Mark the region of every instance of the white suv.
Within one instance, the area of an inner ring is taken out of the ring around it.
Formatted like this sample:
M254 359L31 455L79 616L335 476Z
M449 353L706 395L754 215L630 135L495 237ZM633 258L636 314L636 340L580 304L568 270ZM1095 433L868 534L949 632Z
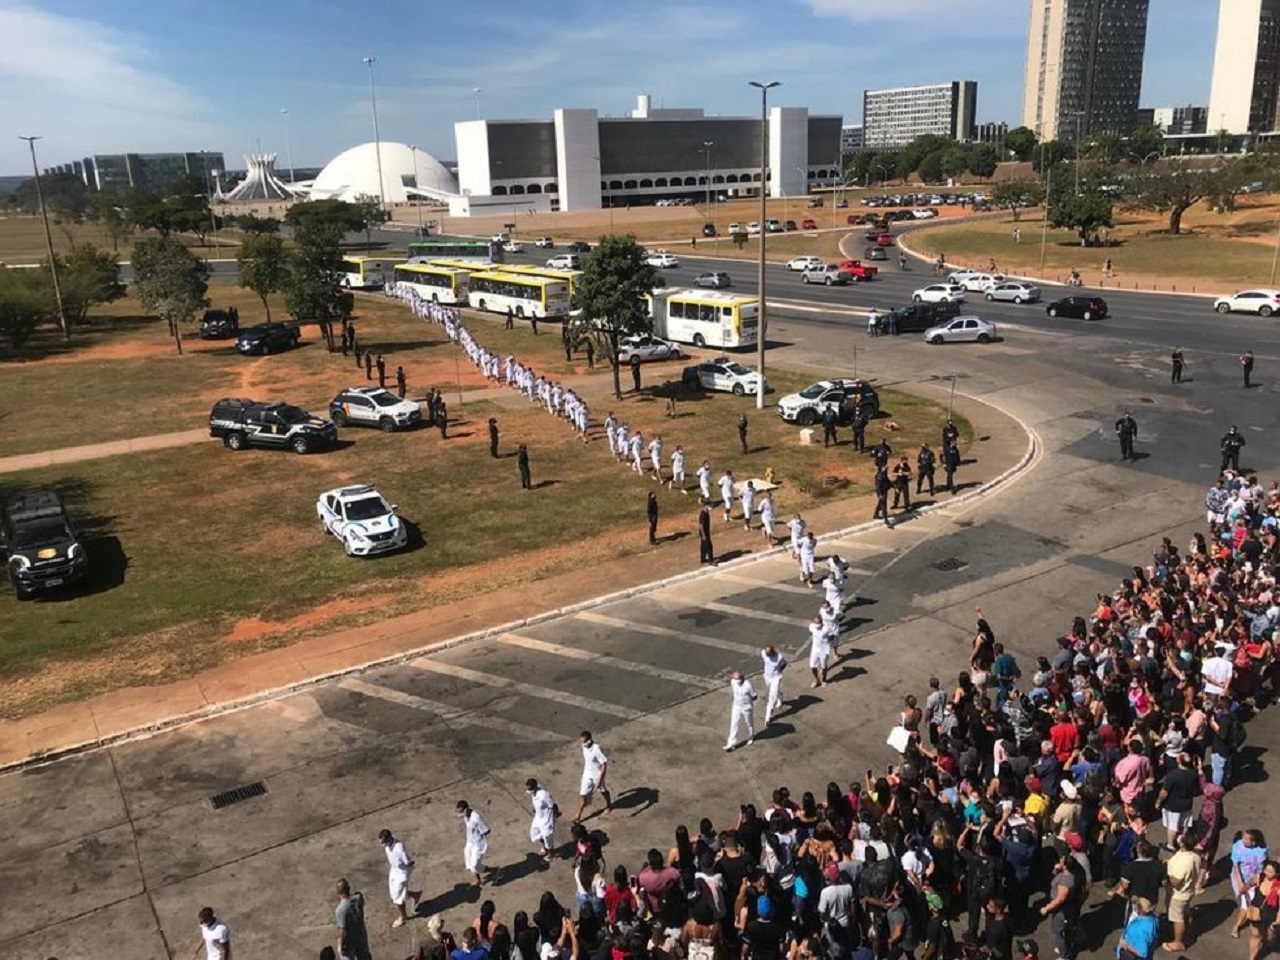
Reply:
M358 425L377 427L389 433L399 429L412 427L420 422L422 417L418 403L403 399L383 388L376 387L354 387L339 392L329 403L330 418L337 426Z
M321 494L317 502L317 511L323 531L339 539L347 556L367 556L399 549L408 543L406 524L396 515L396 506L388 503L372 486L360 485L336 488Z
M573 254L567 253L554 256L547 260L545 266L549 268L558 269L570 269L574 270L581 269L581 257L577 254Z

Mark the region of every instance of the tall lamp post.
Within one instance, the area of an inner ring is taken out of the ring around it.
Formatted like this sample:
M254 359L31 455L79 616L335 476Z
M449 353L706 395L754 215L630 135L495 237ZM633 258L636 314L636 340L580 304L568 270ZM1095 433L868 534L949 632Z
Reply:
M45 206L34 144L36 140L43 139L39 136L22 136L18 138L27 141L30 150L39 210L42 218L45 235L51 275L58 315L59 325L65 339L69 340L69 330L62 298L56 260L46 206Z
M418 176L418 165L417 156L418 146L411 144L409 146L412 154L414 167L414 187L416 195L415 200L415 205L417 209L418 231L419 238L423 238L422 199L423 199Z
M292 157L289 112L288 108L282 108L280 112L284 119L286 146L286 153L290 176L290 183L291 187L295 180L294 165Z
M780 85L779 81L749 81L749 85L760 90L762 106L761 120L760 207L759 217L760 231L759 236L758 285L759 306L757 362L758 366L757 409L764 410L765 382L765 355L767 336L766 297L766 232L764 228L767 218L766 196L768 168L768 123L767 100L768 91Z
M710 174L711 160L711 153L714 146L714 141L708 140L703 140L702 150L706 157L706 186L707 218L710 219L711 213L711 178Z
M1044 275L1046 256L1048 219L1051 189L1052 166L1045 167L1045 156L1042 142L1041 147L1041 166L1045 174L1045 193L1043 214L1039 272L1039 276L1042 280Z
M383 179L378 122L374 68L377 59L372 55L367 55L362 59L369 71L369 78L373 125L375 140L375 153L378 178L380 209L385 210L386 206L385 189Z
M476 118L477 120L481 119L481 96L483 92L483 88L477 86L472 88L472 93L475 100Z

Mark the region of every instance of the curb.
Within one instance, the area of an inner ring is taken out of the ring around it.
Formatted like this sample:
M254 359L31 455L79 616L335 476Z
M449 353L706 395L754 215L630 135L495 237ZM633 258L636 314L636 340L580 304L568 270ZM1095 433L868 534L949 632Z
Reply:
M546 622L606 604L638 597L714 575L715 571L698 568L658 580L602 595L570 605L446 639L435 643L331 671L225 703L215 704L196 710L6 763L0 764L0 774L35 768L100 749L148 738L188 724L241 711L263 703L293 695L332 681L403 663L430 654ZM978 501L1007 486L1036 464L1043 450L1039 435L1029 425L1004 411L999 411L1021 425L1027 439L1027 445L1020 460L999 475L976 488L948 501L909 511L903 517L918 517ZM870 520L822 535L818 542L831 542L883 527L883 521ZM779 556L789 549L785 546L736 558L714 569L736 569ZM981 399L966 395L969 401L991 406Z

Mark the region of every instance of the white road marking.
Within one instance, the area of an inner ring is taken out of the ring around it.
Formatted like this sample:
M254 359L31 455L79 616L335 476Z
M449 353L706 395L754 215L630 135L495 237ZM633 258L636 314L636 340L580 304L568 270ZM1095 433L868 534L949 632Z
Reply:
M688 686L709 690L721 688L723 683L707 678L602 654L511 633L507 633L493 638L505 644L576 660L596 663L626 671L639 673Z
M442 721L490 728L520 738L537 741L562 741L568 738L555 733L478 712L461 709L445 703L424 698L372 683L354 676L342 679L337 685L341 688L367 696L434 714Z
M593 612L585 611L576 614L576 618L582 620L617 629L686 641L739 654L759 655L759 648L754 645L698 634L688 631L640 623Z

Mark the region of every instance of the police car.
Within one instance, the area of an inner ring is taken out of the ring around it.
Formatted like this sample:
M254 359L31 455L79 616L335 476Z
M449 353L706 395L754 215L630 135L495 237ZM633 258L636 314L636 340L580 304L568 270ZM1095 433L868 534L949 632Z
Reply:
M406 525L396 514L396 506L389 504L372 486L360 485L336 488L321 494L317 502L317 511L323 531L341 540L347 556L368 556L403 548L408 542Z
M685 368L681 380L688 386L694 389L730 392L737 396L757 393L760 380L758 373L727 357L720 357ZM766 380L765 391L769 389Z
M330 417L337 426L358 425L377 427L385 432L411 427L419 423L423 417L418 403L402 399L382 387L352 387L340 392L330 401L329 408Z
M834 409L840 422L850 422L855 405L871 419L879 413L878 395L872 386L864 381L855 379L820 380L799 392L782 397L777 404L777 414L784 422L811 425L820 421L828 408Z

